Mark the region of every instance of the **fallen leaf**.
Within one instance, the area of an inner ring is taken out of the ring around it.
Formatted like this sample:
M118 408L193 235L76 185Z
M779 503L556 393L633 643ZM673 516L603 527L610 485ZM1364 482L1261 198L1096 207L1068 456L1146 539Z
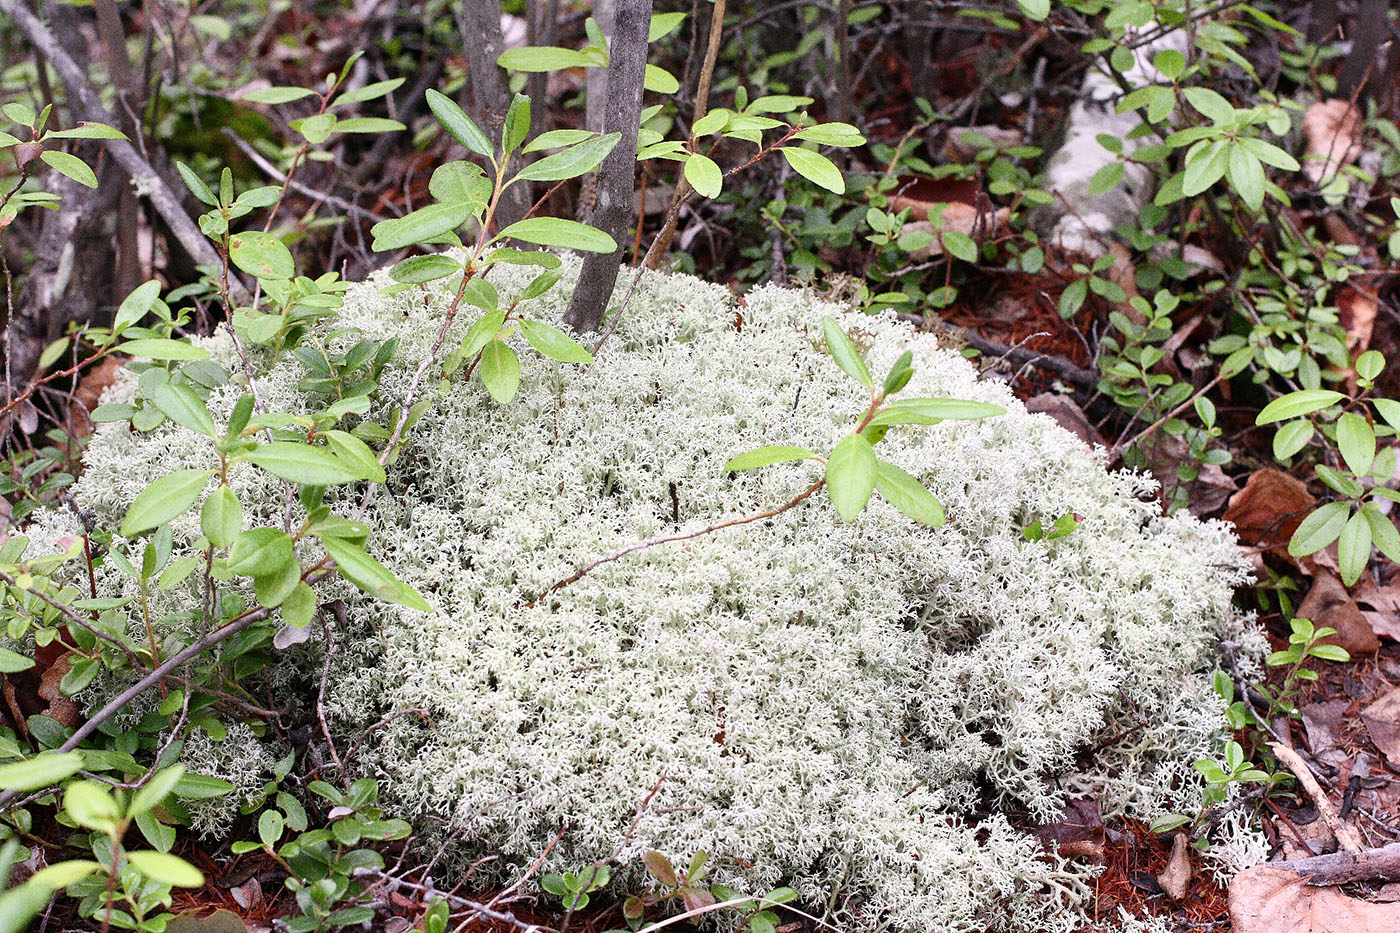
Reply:
M1082 409L1071 397L1047 392L1035 396L1025 401L1025 407L1029 412L1046 414L1063 428L1076 436L1089 448L1107 446Z
M75 727L81 719L81 708L71 699L63 694L59 688L61 680L69 671L69 652L59 657L44 670L37 692L38 696L49 704L43 713L66 727Z
M1174 838L1172 851L1164 871L1155 877L1163 892L1172 900L1179 901L1186 897L1193 871L1185 833L1178 833Z
M1335 766L1340 764L1340 760L1331 760L1336 757L1349 758L1346 752L1339 750L1343 728L1343 716L1351 702L1347 700L1333 700L1305 705L1299 709L1313 757Z
M1236 876L1229 889L1229 908L1232 933L1391 933L1400 928L1400 904L1377 904L1345 896L1336 887L1310 887L1296 872L1264 864L1248 869Z
M1385 756L1392 768L1400 769L1400 688L1395 688L1363 709L1360 716L1372 741Z
M1379 649L1379 640L1354 600L1336 576L1330 573L1318 573L1306 597L1294 613L1296 617L1310 619L1318 626L1331 626L1337 630L1337 634L1326 639L1324 643L1339 644L1354 656L1372 653Z
M1060 819L1044 825L1031 827L1030 831L1047 851L1067 856L1090 858L1095 861L1103 861L1105 832L1096 800L1080 798L1068 801Z
M1369 348L1371 341L1378 309L1378 305L1375 299L1352 287L1346 287L1337 292L1336 299L1340 322L1347 334L1347 345L1353 357Z
M1225 521L1233 523L1237 534L1243 544L1270 550L1285 551L1289 539L1316 502L1303 482L1275 468L1264 468L1250 474L1243 489L1231 497L1223 517Z
M196 912L184 913L174 918L165 928L168 933L247 933L248 929L243 920L230 911L221 909L205 917L196 916Z
M1342 99L1331 99L1310 104L1304 115L1302 122L1306 143L1303 164L1304 171L1315 183L1331 177L1344 165L1353 162L1360 153L1361 114L1349 101Z

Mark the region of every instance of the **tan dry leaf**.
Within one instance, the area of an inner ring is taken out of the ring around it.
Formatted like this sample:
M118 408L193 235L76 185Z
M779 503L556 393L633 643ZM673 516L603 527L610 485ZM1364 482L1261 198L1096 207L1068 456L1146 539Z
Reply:
M1242 544L1272 550L1284 551L1293 533L1316 502L1303 482L1277 469L1265 468L1251 473L1244 488L1230 498L1223 520L1233 523Z
M1193 871L1185 833L1178 833L1174 838L1172 851L1165 869L1156 878L1158 884L1170 900L1180 901L1186 897Z
M1321 572L1315 576L1313 585L1294 615L1300 618L1310 619L1318 626L1331 626L1337 630L1337 634L1326 639L1326 643L1339 644L1353 655L1374 653L1379 647L1379 640L1354 600L1338 578L1331 573Z
M49 704L43 713L66 727L75 727L81 719L81 708L71 699L63 695L60 689L60 682L67 673L70 667L69 661L70 653L65 653L52 663L44 672L37 692L39 697Z
M1358 110L1345 99L1331 99L1312 104L1305 112L1302 123L1306 143L1303 164L1304 171L1315 183L1331 177L1344 165L1355 161L1360 152L1361 119Z
M1311 887L1295 872L1265 864L1253 867L1236 876L1229 889L1229 909L1233 933L1392 933L1400 928L1400 904L1376 904L1345 896L1336 887Z
M1400 688L1396 688L1361 710L1361 718L1372 741L1385 756L1392 767L1400 768Z

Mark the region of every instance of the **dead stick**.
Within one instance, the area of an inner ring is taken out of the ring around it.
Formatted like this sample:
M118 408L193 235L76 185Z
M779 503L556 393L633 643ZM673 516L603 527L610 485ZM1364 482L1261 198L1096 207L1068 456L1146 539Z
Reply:
M1295 774L1305 790L1313 800L1322 819L1333 832L1343 850L1352 853L1361 853L1366 848L1355 827L1343 821L1335 806L1320 786L1307 765L1298 753L1279 742L1271 742L1270 747L1278 758Z
M1392 843L1380 848L1354 852L1339 852L1293 860L1265 863L1269 866L1286 869L1297 873L1310 885L1330 885L1367 880L1400 881L1400 843Z

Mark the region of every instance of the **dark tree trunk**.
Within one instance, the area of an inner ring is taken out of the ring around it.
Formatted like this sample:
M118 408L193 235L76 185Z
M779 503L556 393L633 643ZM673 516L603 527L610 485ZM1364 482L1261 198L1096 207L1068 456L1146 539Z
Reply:
M603 132L619 132L622 137L597 172L596 199L592 224L610 235L619 245L611 254L588 253L563 323L579 332L599 330L625 250L632 213L637 142L652 4L650 0L616 0L614 27L610 43L610 60Z
M459 22L470 75L469 85L475 106L466 106L469 102L463 100L464 108L477 117L494 144L499 144L502 129L512 98L497 60L504 49L500 23L501 14L498 0L463 0ZM506 190L497 212L498 226L503 227L523 218L531 205L530 183L520 182ZM531 103L542 108L544 101Z

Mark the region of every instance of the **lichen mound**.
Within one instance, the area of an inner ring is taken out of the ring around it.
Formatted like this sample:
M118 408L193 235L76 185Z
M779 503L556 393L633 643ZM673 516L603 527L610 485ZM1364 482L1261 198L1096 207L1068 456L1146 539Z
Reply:
M1229 601L1244 573L1234 539L1222 524L1160 516L1143 477L1116 472L1045 416L1028 414L1001 383L978 378L969 362L892 318L845 313L802 292L764 287L739 304L727 290L684 276L646 275L596 364L566 367L526 353L520 398L499 407L475 380L446 387L371 502L371 551L438 607L429 615L369 600L338 582L352 631L339 634L326 703L344 743L388 717L358 748L355 769L381 777L390 806L426 830L439 825L480 851L498 853L504 877L530 862L563 830L546 868L573 868L616 853L625 883L642 884L636 856L655 847L680 862L706 849L717 879L748 890L789 882L842 930L1047 930L1074 923L1044 885L1058 870L1003 814L1055 815L1068 788L1143 816L1163 805L1224 722L1203 677L1221 636L1243 631ZM734 475L721 470L728 457L766 443L829 449L863 413L869 398L834 365L821 340L821 315L837 314L879 375L911 348L916 371L905 395L978 399L1007 407L1005 417L891 430L879 453L924 481L948 509L948 524L924 529L877 498L849 525L818 497L764 522L634 553L528 605L585 562L644 538L694 528L785 502L817 478L810 463ZM76 493L81 504L114 521L156 472L208 464L209 444L176 427L135 435L123 425L100 429ZM415 293L381 297L379 277L353 288L335 325L401 344L384 378L382 422L435 338L447 300ZM253 521L281 525L282 486L247 467L233 476ZM299 362L285 359L259 387L269 408L301 411ZM1068 538L1027 542L1022 527L1069 513L1082 521ZM559 288L521 310L557 322L573 271ZM318 638L284 656L319 673ZM527 279L501 269L493 278L507 301ZM231 372L239 370L231 345L217 338L206 343ZM225 418L237 390L226 387L210 400L216 419ZM192 541L197 514L175 525Z

